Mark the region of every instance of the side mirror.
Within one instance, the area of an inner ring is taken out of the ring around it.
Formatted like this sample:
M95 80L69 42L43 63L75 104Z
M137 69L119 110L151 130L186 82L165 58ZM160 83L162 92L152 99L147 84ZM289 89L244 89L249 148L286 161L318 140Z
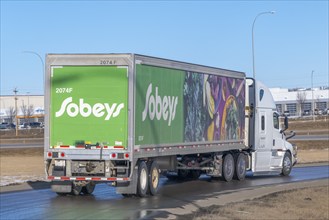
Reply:
M284 126L285 126L284 130L287 130L288 128L288 118L289 117L285 116L284 121Z
M289 117L285 116L284 121L284 128L279 132L282 133L288 129L288 118Z

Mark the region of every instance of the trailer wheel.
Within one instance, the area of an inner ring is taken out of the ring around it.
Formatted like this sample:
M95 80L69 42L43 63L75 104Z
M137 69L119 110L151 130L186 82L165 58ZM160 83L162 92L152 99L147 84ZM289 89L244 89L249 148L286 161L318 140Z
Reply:
M291 154L288 152L286 152L283 159L282 171L281 175L284 176L289 176L290 173L292 169Z
M95 188L96 184L93 182L89 182L87 185L83 186L81 192L82 190L82 193L87 195L92 194Z
M71 194L76 195L74 196L78 196L81 192L82 188L82 186L78 185L77 184L73 182L72 185L72 189Z
M149 186L150 194L152 195L156 195L159 187L159 183L160 177L159 168L156 161L153 161L149 163Z
M233 156L229 153L230 154L226 154L223 161L222 174L222 178L226 181L228 182L232 180L234 173L234 164L235 164Z
M244 154L242 153L238 153L236 158L235 171L234 175L234 179L240 180L240 181L245 179L246 173L246 159Z
M137 194L141 197L145 197L147 195L148 187L148 169L146 163L144 161L140 161L139 163L138 170L138 175L137 190Z

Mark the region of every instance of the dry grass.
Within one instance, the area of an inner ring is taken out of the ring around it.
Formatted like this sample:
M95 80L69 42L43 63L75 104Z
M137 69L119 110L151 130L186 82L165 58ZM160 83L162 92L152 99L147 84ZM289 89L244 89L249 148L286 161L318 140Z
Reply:
M319 162L329 162L329 150L327 149L323 149L325 150L299 150L298 153L297 158L298 156L298 164L316 163Z
M25 138L43 138L44 136L44 129L37 128L35 129L26 129L18 130L18 136L16 136L16 131L15 129L7 130L0 130L0 139L8 139Z
M12 157L19 156L23 157L36 156L43 156L44 148L40 148L36 147L37 148L7 148L1 149L0 147L0 158L3 157L8 156Z
M329 141L321 140L303 141L293 140L289 140L290 143L298 145L297 146L299 151L300 150L313 150L318 149L316 150L324 149L328 149L329 147Z
M296 120L298 121L293 120L289 120L289 130L299 131L304 130L308 131L309 130L329 130L329 119L327 118L321 118L323 119L318 119L314 122L313 120Z
M318 187L294 190L271 194L260 198L243 202L235 203L224 206L223 207L213 206L196 214L193 216L183 216L187 219L205 220L214 219L212 220L222 219L329 219L329 205L328 200L329 197L328 186Z

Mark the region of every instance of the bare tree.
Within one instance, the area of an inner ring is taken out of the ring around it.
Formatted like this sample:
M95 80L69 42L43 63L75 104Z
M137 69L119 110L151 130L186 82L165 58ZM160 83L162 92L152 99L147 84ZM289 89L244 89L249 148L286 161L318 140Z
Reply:
M16 115L16 113L15 108L11 106L10 108L9 106L9 108L6 112L8 116L8 122L9 124L13 124L14 123L14 119Z
M21 110L23 114L25 123L28 123L30 121L30 117L32 116L34 112L34 108L33 105L28 106L24 104L21 106Z
M304 111L304 104L306 101L306 92L304 91L298 91L296 97L297 102L299 106L300 112L300 116L302 116L302 114Z

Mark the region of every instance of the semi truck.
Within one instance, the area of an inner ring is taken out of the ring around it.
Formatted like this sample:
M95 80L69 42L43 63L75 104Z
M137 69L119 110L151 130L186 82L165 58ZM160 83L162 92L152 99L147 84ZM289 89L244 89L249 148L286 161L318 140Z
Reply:
M115 187L117 192L125 196L134 195L142 197L158 194L160 175L170 175L175 174L182 179L197 179L202 174L214 177L219 177L225 181L245 179L246 172L250 171L255 175L289 175L293 166L297 161L297 148L287 141L294 133L285 135L285 131L288 127L288 120L285 116L283 124L270 91L264 84L251 78L247 78L245 73L241 72L136 54L46 54L45 101L46 106L44 156L46 177L51 183L51 189L59 195L76 194L92 194L97 184L106 182Z

